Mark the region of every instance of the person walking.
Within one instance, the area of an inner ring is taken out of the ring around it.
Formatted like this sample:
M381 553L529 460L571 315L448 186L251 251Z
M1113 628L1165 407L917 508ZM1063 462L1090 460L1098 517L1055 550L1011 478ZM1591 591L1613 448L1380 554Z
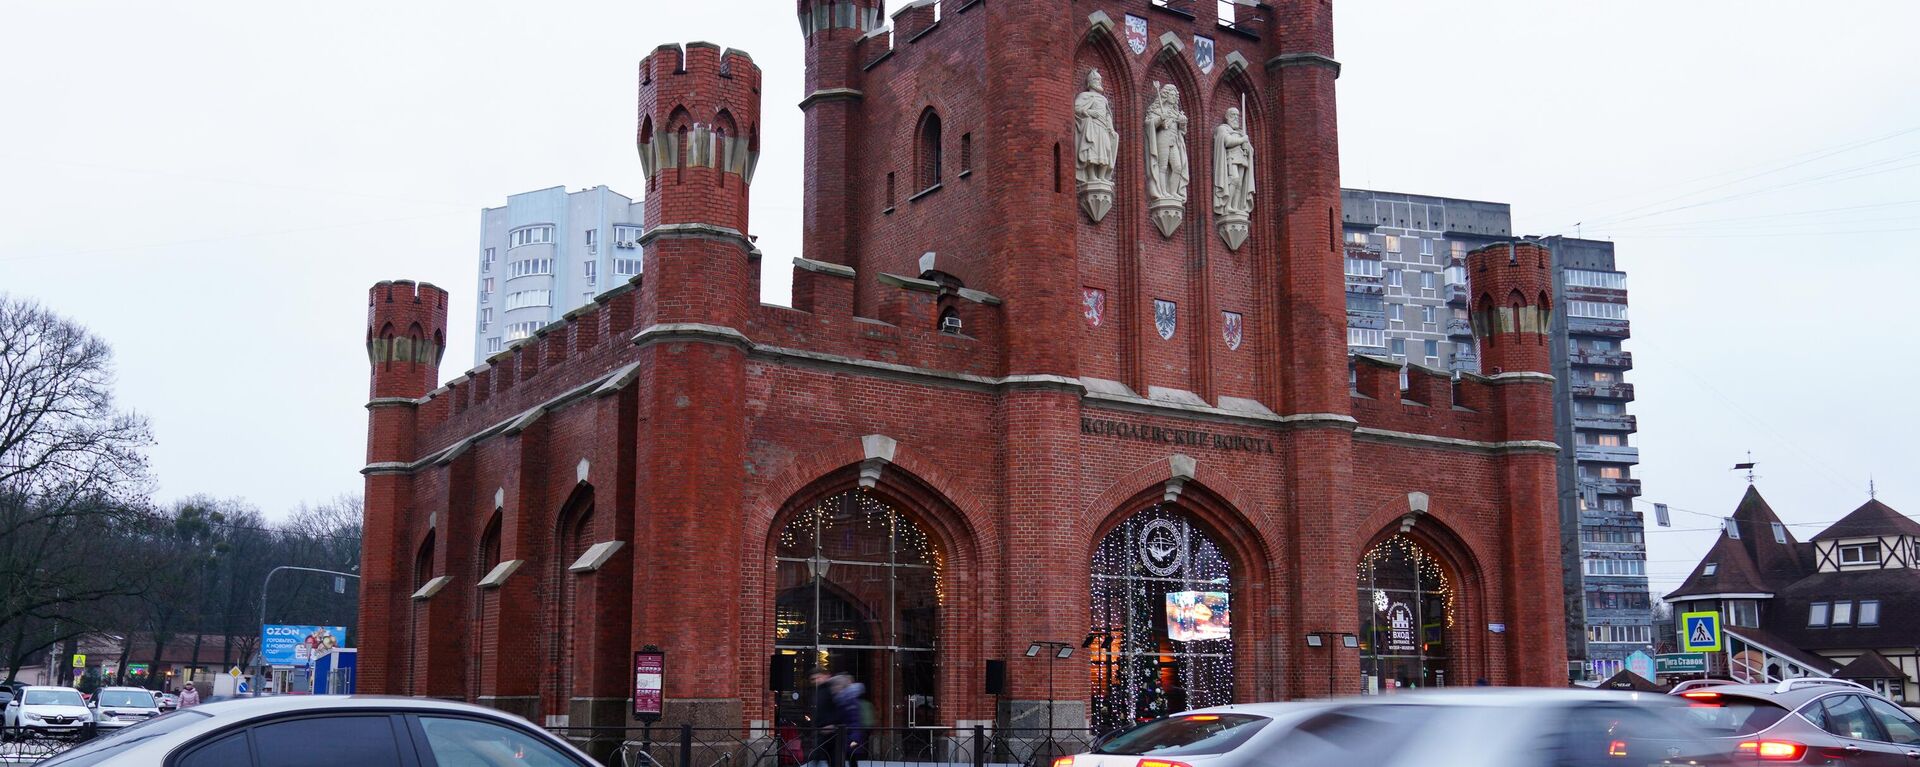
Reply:
M183 690L180 695L179 708L186 708L198 705L201 701L194 682L187 682Z
M813 686L809 725L810 741L807 764L812 767L823 764L829 767L842 767L846 750L843 724L847 723L834 696L833 679L825 668L816 666L809 672L809 679Z
M844 671L831 678L834 700L846 732L846 751L848 767L858 767L859 757L866 753L874 717L871 707L864 699L865 689L864 685L855 681L850 673Z

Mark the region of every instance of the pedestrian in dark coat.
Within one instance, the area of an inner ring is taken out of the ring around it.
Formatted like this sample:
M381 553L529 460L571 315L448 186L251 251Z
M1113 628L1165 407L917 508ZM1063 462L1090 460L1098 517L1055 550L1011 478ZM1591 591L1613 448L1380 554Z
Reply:
M832 678L824 668L816 667L810 671L809 677L813 686L809 727L810 741L808 752L808 765L824 764L830 767L843 767L847 746L845 726L847 722L840 703L835 699Z

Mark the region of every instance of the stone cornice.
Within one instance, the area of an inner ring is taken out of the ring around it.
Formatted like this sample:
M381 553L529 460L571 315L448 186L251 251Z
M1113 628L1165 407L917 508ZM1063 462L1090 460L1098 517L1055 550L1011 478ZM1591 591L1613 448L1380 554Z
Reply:
M661 238L684 238L717 240L736 245L749 255L753 254L756 249L752 242L740 231L727 227L701 223L677 223L659 225L647 230L635 242L643 247Z
M1266 68L1270 70L1286 68L1296 66L1315 66L1330 69L1336 78L1340 75L1342 65L1332 57L1317 53L1302 52L1282 54L1269 59L1266 63Z
M1556 380L1553 375L1545 373L1526 371L1498 373L1486 378L1489 383L1500 385L1515 383L1552 383Z
M849 266L813 260L802 257L795 257L793 261L795 267L808 271L842 277L851 278L856 275L855 269Z
M364 405L368 410L390 407L416 407L425 402L425 398L419 399L400 397L381 397L372 399Z
M719 343L734 345L746 350L754 348L752 343L742 332L730 327L700 323L659 323L643 329L632 338L634 345L645 346L666 342L686 342Z
M1366 427L1355 428L1355 439L1401 444L1418 447L1436 447L1502 454L1522 453L1557 454L1561 446L1550 441L1524 440L1493 442L1429 435Z
M862 90L847 88L829 88L816 91L806 96L798 105L800 109L804 110L817 103L846 100L860 100L864 98L864 94Z

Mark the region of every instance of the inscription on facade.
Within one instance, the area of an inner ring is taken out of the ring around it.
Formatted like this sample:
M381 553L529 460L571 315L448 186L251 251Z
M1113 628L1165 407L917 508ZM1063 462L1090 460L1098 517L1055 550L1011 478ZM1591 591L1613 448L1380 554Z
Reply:
M1197 429L1166 428L1147 424L1083 417L1080 428L1083 435L1182 446L1189 446L1241 452L1271 454L1275 452L1272 442L1265 439L1223 434Z

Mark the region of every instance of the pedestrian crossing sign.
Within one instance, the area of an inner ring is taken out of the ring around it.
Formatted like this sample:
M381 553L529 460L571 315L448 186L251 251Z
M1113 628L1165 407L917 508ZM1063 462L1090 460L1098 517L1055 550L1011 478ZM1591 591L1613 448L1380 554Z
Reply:
M1682 631L1682 652L1717 652L1723 649L1722 633L1719 612L1685 612L1681 615Z

